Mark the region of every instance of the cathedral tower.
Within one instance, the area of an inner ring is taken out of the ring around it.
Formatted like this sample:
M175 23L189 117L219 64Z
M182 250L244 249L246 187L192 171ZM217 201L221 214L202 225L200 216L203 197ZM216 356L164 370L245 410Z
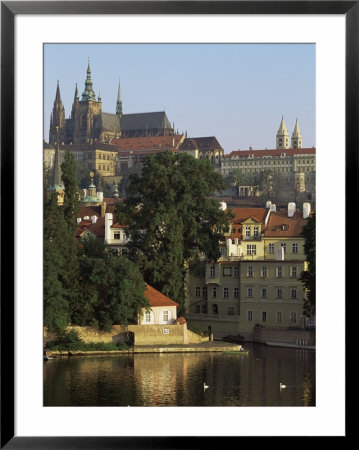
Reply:
M57 144L57 139L59 137L60 143L64 142L66 138L66 127L65 110L61 98L60 92L59 81L57 81L56 95L52 112L50 119L49 142L52 146L53 145Z
M68 141L74 144L81 144L90 143L98 139L95 124L96 120L102 111L102 105L101 98L96 99L96 95L93 89L93 82L91 76L90 60L88 61L87 76L85 82L85 87L80 100L78 93L77 84L75 90L74 101L70 123L68 125L68 129L70 136L68 136Z
M295 126L291 139L291 148L298 149L302 148L302 136L299 128L298 121L296 118L296 122Z
M288 149L289 147L289 136L283 116L282 117L282 118L279 129L276 136L276 148L279 149Z

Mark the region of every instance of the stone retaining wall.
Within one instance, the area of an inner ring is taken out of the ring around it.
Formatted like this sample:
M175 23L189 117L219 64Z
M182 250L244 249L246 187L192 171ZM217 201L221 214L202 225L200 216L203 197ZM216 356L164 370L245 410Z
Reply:
M285 329L275 328L253 327L253 341L260 343L281 343L290 345L301 346L315 346L315 331L311 330L299 329L291 329L289 328Z

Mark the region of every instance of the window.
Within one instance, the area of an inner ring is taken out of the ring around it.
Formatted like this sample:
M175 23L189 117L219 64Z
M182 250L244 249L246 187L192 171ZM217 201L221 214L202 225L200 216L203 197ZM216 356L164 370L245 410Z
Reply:
M252 288L248 288L247 291L247 296L251 298L253 297L253 290Z
M267 288L262 288L261 291L261 296L262 298L266 298L267 296Z
M202 291L204 299L205 298L207 298L207 287L203 287Z
M291 292L291 297L292 299L296 299L297 297L297 291L296 289L292 289Z
M245 229L245 235L246 237L250 237L250 230L251 230L250 226L246 226Z
M297 254L298 252L298 243L293 243L292 246L292 253L293 253Z
M274 252L274 243L270 243L272 244L269 244L269 253L273 254Z
M248 266L247 271L247 277L251 277L249 278L253 277L253 268L252 266Z
M281 243L281 247L283 248L284 253L286 253L286 243Z
M297 278L297 268L296 266L292 266L291 269L291 277L293 278Z
M282 266L277 266L277 277L280 278L282 277Z
M239 267L234 267L234 277L239 277Z
M259 226L254 226L253 229L253 235L256 237L260 236L259 235Z
M211 265L213 266L210 266L210 277L213 278L215 277L215 266Z
M234 289L233 295L235 299L238 299L239 297L239 289L240 288L236 287Z
M170 311L166 310L164 311L163 312L163 321L167 322L169 319L169 312Z
M120 240L121 236L119 232L115 232L114 235L114 239Z
M297 316L296 312L291 312L290 316L289 316L291 323L296 323L297 321Z
M195 291L195 295L196 297L200 297L200 293L201 291L200 287L196 287Z
M262 311L261 318L262 318L262 322L266 322L267 316L267 315L266 311Z
M228 315L234 315L234 307L228 307L227 312Z
M195 313L200 313L200 306L201 305L197 304L195 306Z
M277 296L276 294L276 298L281 299L282 297L282 295L283 293L281 288L278 288L276 292Z
M256 245L247 245L247 255L256 255Z
M150 311L147 311L145 314L145 321L147 322L151 322L151 315Z
M221 256L226 256L226 247L220 247Z
M278 323L282 322L282 312L280 311L279 310L276 314L276 320Z
M223 291L223 296L224 298L228 298L229 296L229 288L225 287Z
M231 267L223 267L223 276L231 276L232 272L232 271Z
M248 321L252 321L253 319L253 311L247 311L247 319Z
M267 268L268 267L264 266L262 268L262 277L266 278L267 276Z
M216 298L217 291L216 287L213 287L212 292L212 297L215 298Z
M203 305L202 306L202 313L207 314L207 304Z

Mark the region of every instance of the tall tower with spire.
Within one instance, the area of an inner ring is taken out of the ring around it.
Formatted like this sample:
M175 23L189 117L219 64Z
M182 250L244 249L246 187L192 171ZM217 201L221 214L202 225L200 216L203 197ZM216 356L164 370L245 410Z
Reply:
M279 129L276 136L276 148L279 149L288 149L289 147L289 135L284 119L283 114L282 117Z
M116 115L119 115L121 117L123 112L122 109L121 88L120 90L120 82L119 80L118 93L116 105Z
M298 123L298 119L296 119L296 121L293 133L291 139L291 148L298 149L302 148L302 136L299 127Z
M61 99L59 81L57 81L57 85L55 99L53 108L52 113L50 118L49 141L50 145L55 145L57 141L57 137L59 137L60 143L65 141L66 137L66 127L65 110Z
M85 88L80 99L77 86L75 88L74 101L72 109L71 118L68 124L68 142L72 142L74 144L86 144L91 143L97 139L98 139L98 134L95 125L97 118L101 115L102 109L102 104L100 96L97 100L93 87L93 82L91 76L90 60L88 60L87 75L85 82Z

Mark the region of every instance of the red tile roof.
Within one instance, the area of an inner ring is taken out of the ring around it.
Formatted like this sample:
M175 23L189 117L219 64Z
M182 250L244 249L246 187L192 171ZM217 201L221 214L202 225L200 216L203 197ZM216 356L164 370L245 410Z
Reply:
M149 302L152 307L161 306L179 306L179 304L175 302L151 286L147 284L145 295Z
M253 155L253 157L276 156L281 156L282 153L285 153L286 156L303 155L314 154L316 153L316 148L312 148L290 149L276 149L254 150L241 150L233 151L228 154L224 154L224 158L230 158L236 156L246 158L250 155Z
M184 140L184 135L175 135L171 136L153 136L149 137L127 138L113 139L110 143L115 145L118 151L124 150L124 151L140 149L151 149L164 147L167 148L178 148L178 145Z
M271 212L269 218L267 226L264 235L266 237L297 237L301 234L303 227L306 223L306 219L303 218L303 213L298 211L295 212L293 217L288 217L287 211L280 211L276 212Z
M252 218L256 221L260 223L264 223L266 216L268 212L268 209L264 208L257 208L237 207L231 207L232 211L234 212L235 216L231 221L232 224L238 224L243 222L250 218Z

